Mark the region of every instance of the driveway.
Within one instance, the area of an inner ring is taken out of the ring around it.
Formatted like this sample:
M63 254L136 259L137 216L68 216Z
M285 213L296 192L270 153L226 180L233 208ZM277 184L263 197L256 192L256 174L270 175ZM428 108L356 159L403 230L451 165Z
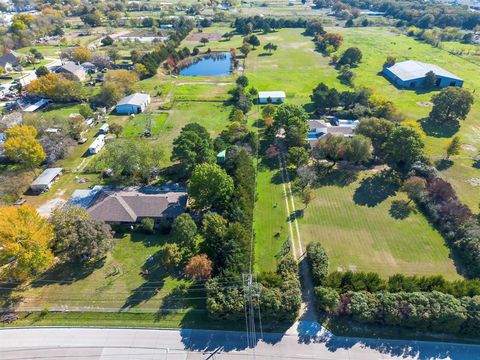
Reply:
M254 349L247 349L245 334L240 332L215 331L183 329L179 330L113 328L20 328L0 329L0 359L5 360L34 359L87 359L91 360L136 359L246 359L252 358L265 359L319 359L330 360L395 359L450 359L469 360L480 359L480 346L431 342L368 339L337 337L322 329L318 324L306 323L299 325L300 334L264 334L263 340L259 341ZM314 339L305 335L317 333Z

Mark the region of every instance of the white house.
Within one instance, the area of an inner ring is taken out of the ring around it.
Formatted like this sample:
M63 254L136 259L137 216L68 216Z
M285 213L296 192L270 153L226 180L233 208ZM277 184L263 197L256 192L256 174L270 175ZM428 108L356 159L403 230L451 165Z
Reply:
M286 98L285 92L281 91L259 91L258 94L258 103L261 104L265 104L269 103L276 104L284 103Z
M95 154L97 153L104 147L105 143L105 135L100 135L92 142L93 143L89 146L88 151L90 154Z
M150 95L141 93L134 93L123 98L118 102L115 109L117 114L136 114L145 111L147 107L150 102Z
M56 178L62 173L63 169L61 168L49 168L44 170L40 176L34 180L30 186L31 191L35 193L41 193L48 190L51 186Z

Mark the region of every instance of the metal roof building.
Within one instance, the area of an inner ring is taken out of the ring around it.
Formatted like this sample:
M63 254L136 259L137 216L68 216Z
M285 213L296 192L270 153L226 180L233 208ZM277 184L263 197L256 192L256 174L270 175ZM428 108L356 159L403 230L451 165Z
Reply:
M150 95L141 93L134 93L123 98L118 102L115 109L118 114L134 114L144 112L150 102Z
M436 79L435 87L442 88L450 86L463 86L463 80L455 75L436 65L421 62L419 61L409 60L407 61L397 63L392 66L384 68L383 71L384 75L396 85L403 88L420 88L424 87L425 75L429 72L434 72Z
M54 180L62 173L63 169L64 168L49 168L45 170L44 170L41 175L34 180L30 186L30 189L35 193L39 193L48 190L51 186Z
M261 104L265 104L270 103L274 104L281 103L285 102L286 96L284 91L259 91L258 94L258 103Z

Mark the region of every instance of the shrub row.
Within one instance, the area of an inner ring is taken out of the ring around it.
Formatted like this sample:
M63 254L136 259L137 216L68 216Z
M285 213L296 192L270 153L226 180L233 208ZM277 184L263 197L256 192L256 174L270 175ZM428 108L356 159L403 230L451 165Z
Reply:
M323 310L333 311L342 316L347 316L356 321L364 323L399 326L421 330L448 333L458 333L470 335L478 335L480 328L480 296L456 298L451 295L435 291L431 292L401 292L397 293L383 292L370 293L366 292L348 292L340 295L332 288L317 287L316 292L318 301L316 305Z
M327 254L323 248L320 243L310 243L307 247L307 258L311 273L314 285L320 285L326 278L328 273L328 269L329 263Z
M428 276L408 276L401 274L396 274L388 278L388 280L382 279L377 273L371 272L334 272L328 275L322 286L334 288L341 293L352 291L362 291L375 292L385 290L391 292L426 292L437 291L452 295L457 298L480 295L480 280L476 279L464 279L452 281L448 281L442 275Z
M469 208L460 202L452 186L446 181L436 176L430 176L427 180L427 186L425 191L418 197L417 201L421 209L427 218L442 232L454 254L454 258L460 263L462 272L468 277L480 277L480 226L476 218Z

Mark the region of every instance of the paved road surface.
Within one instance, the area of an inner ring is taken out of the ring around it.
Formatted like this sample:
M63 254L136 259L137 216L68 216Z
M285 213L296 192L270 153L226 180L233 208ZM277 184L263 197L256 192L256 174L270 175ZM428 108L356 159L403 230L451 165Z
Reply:
M336 337L323 330L315 323L303 323L300 327L301 336L292 332L286 335L272 334L264 334L264 340L258 342L254 354L252 349L246 349L246 340L243 333L235 332L196 330L118 329L100 328L23 328L0 329L0 359L5 360L48 359L63 359L113 360L130 359L134 360L155 359L295 359L363 360L382 359L450 359L469 360L480 359L480 346L429 342L382 340L369 340L365 339ZM308 333L316 333L316 339L307 338Z

